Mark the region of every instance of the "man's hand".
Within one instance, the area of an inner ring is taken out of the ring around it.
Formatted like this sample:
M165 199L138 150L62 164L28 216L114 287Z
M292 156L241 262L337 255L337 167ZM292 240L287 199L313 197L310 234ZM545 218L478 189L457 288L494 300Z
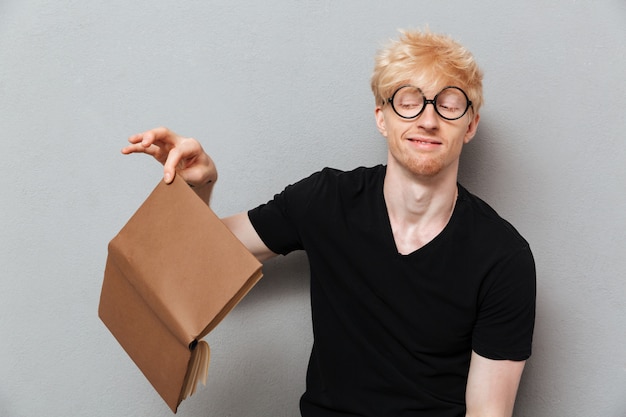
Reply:
M177 172L189 184L194 187L200 188L204 187L211 188L217 179L217 171L214 163L197 140L180 136L165 127L161 127L131 136L128 140L130 144L121 150L123 154L144 153L152 156L164 166L164 181L170 184Z
M161 127L131 136L128 140L130 144L121 150L123 154L144 153L152 156L164 166L164 180L167 184L172 182L175 175L180 175L187 183L191 185L196 193L208 204L213 186L217 179L217 171L213 162L197 140L180 136L165 127ZM258 260L263 261L276 256L263 242L252 225L246 211L221 220Z

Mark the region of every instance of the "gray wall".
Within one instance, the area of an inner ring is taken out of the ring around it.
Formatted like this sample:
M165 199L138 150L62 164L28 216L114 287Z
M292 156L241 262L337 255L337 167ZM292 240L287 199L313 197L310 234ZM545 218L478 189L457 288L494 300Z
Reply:
M519 394L516 417L591 416L626 417L626 233L626 5L623 0L527 2L405 1L150 1L2 0L0 7L0 187L0 415L13 417L50 416L167 416L172 415L98 319L97 308L107 244L160 179L161 167L147 156L122 156L119 152L129 134L162 124L200 139L219 165L221 177L214 198L214 210L223 216L262 203L286 185L324 166L348 168L385 162L385 145L375 128L369 82L373 53L400 28L425 27L453 35L472 50L484 69L486 97L479 134L463 154L461 181L511 220L532 244L538 267L538 313L533 357L529 361ZM296 416L311 341L306 258L298 254L269 263L264 279L208 338L213 351L209 385L180 406L181 416Z

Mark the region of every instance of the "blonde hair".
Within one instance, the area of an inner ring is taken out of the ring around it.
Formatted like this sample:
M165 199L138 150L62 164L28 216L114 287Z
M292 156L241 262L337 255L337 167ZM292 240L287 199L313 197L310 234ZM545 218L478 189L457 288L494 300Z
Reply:
M462 88L468 95L475 113L478 112L483 103L482 82L483 74L469 51L449 36L431 33L430 31L410 31L400 30L401 35L397 40L393 40L383 49L379 51L375 58L375 65L371 81L371 86L377 105L383 104L393 93L400 86L416 79L422 84L417 87L423 87L428 83L444 83Z

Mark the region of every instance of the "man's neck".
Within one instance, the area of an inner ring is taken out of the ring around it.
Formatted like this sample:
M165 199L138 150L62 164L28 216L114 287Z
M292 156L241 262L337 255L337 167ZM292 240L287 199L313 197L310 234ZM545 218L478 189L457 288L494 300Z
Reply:
M454 209L458 192L456 170L429 177L422 177L408 173L392 165L387 168L383 190L389 218L391 224L395 242L399 253L408 254L424 246L440 233L446 226Z

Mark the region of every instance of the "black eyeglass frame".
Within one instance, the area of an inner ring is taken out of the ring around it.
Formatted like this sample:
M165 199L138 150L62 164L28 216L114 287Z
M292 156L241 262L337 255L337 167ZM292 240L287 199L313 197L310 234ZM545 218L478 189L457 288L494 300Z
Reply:
M420 116L423 112L428 104L432 104L434 108L436 113L442 118L446 120L452 121L457 120L463 117L472 106L472 102L464 91L460 87L454 86L447 86L442 89L439 93L437 93L433 99L427 99L420 88L409 84L406 84L399 87L387 101L391 106L395 113L400 117L404 119L409 120L414 119ZM464 111L460 116L453 118L449 118L441 114L437 108L435 104L438 97L441 93L449 89L454 89L458 90L462 93L465 98L467 103L466 107ZM406 87L416 88L422 95L424 99L424 104L420 111L415 115L410 117L401 115L397 110L394 105L394 100L397 93L404 88L408 88Z

